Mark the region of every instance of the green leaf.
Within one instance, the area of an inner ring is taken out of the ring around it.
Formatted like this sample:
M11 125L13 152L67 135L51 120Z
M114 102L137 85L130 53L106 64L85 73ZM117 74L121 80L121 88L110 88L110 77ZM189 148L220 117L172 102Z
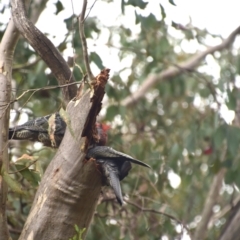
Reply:
M162 19L165 19L166 18L166 14L164 9L162 5L160 4L161 13L162 17Z
M80 230L78 226L78 225L75 224L74 227L76 232L79 232Z
M228 126L227 139L227 143L228 149L231 154L233 157L237 155L240 143L240 129L236 127L230 126Z
M125 4L127 5L131 5L135 7L139 7L141 9L145 9L148 3L141 0L127 0L129 1Z
M136 24L140 23L140 18L141 16L137 14L136 10L135 13L135 24L138 25Z
M176 6L176 5L173 0L169 0L169 1L172 5Z
M235 181L236 175L235 171L228 170L226 173L224 180L225 183L227 184L231 184ZM239 173L238 174L239 176Z
M57 7L56 14L56 15L64 9L63 5L62 5L61 1L58 1L56 4L56 9Z
M240 56L237 57L236 66L236 70L238 75L240 75Z
M3 178L7 184L14 192L25 195L26 194L22 191L21 186L16 180L11 177L8 173L4 172L3 173Z
M223 125L222 125L219 127L217 129L213 135L213 139L214 147L217 149L222 147L223 140L226 138L227 129L227 125L225 124Z
M231 171L230 170L226 172L225 179L223 180L227 183L225 184L230 184L235 183L239 188L240 186L240 175L238 170L236 169Z
M147 29L151 29L151 27L155 25L157 21L156 17L151 13L146 17L141 17L141 23L143 28Z
M125 1L123 0L121 0L121 8L122 14L125 14Z
M93 52L91 52L90 55L90 59L97 65L99 69L103 69L104 67L101 59L97 53Z
M25 165L17 164L16 162L15 166L16 168L23 177L31 184L36 187L37 186L39 185L40 179L41 181L40 175L39 173L33 170L26 168L26 166Z
M64 19L64 21L66 25L66 26L69 31L72 30L73 26L73 24L74 20L78 17L76 15L72 15L71 17ZM76 47L75 43L74 46Z
M113 106L108 107L106 115L106 119L109 121L112 121L117 114L119 114L119 107L117 106L111 105Z
M186 147L189 152L194 152L196 148L196 137L194 133L192 131L188 137L187 136L186 143Z
M109 84L107 84L106 86L106 90L105 88L107 94L109 98L113 98L113 99L118 101L120 98L121 93L125 91L119 91L117 88L116 84L113 86L112 86ZM118 83L118 81L122 81L120 77L119 76L115 76L111 79L115 82L113 83Z
M169 158L170 156L171 160L179 157L180 154L179 154L181 150L179 147L180 146L176 143L175 142L171 148Z
M124 119L127 114L127 110L126 107L120 105L119 108L119 113L122 117Z
M227 90L228 97L228 101L226 103L227 107L231 110L235 110L236 109L237 101L236 97L235 96L235 92L233 91Z
M237 102L240 98L240 93L238 89L237 88L233 88L233 90L229 90L229 89L227 90L228 98L228 102L226 103L229 109L235 111L237 106Z
M232 158L230 159L228 158L222 162L222 167L228 168L229 170L231 168L233 163Z
M153 56L155 55L157 59L161 59L162 56L168 53L170 49L170 45L166 37L162 37L159 42L158 46L156 47L154 53L153 51ZM175 84L176 86L176 83Z

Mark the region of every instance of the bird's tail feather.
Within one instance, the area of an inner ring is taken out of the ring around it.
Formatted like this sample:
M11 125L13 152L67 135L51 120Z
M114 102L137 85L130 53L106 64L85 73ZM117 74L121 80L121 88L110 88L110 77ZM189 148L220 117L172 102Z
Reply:
M123 200L121 188L120 184L119 175L118 177L117 173L113 172L110 171L109 178L110 176L110 184L112 187L115 193L118 203L121 205L123 204Z

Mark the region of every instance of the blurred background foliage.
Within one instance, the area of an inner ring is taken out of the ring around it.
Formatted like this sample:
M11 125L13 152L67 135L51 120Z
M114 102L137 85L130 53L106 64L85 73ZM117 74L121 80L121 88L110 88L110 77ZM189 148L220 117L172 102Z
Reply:
M127 0L121 2L122 17L127 17L127 7L135 8L135 25L140 30L137 34L124 24L105 26L95 17L88 16L85 26L85 33L88 41L92 41L96 44L103 33L107 31L108 37L104 47L116 50L120 62L130 58L131 66L124 66L117 72L112 68L110 82L106 91L101 120L113 126L109 132L109 145L116 149L124 152L144 161L153 167L151 171L134 165L130 175L121 183L126 202L122 208L119 207L111 189L105 187L90 230L88 234L88 239L180 239L184 236L193 234L199 221L214 176L223 168L227 169L225 179L213 210L213 216L218 215L209 227L206 239L216 239L227 218L227 214L220 215L222 209L233 201L239 194L240 176L237 170L240 166L239 155L240 129L231 122L239 99L239 79L240 69L239 50L233 47L209 56L221 70L218 79L214 73L204 72L205 60L193 71L184 70L177 76L164 81L160 81L139 100L130 106L122 106L121 101L130 96L144 83L150 74L159 73L171 66L175 66L196 54L185 52L182 48L182 42L196 41L200 47L206 47L206 38L221 38L210 33L205 29L198 29L190 24L182 26L174 22L170 25L165 21L166 15L164 7L159 3L159 16L152 14L142 14L149 2L140 0ZM8 200L8 221L13 239L17 239L29 212L39 180L56 151L43 147L38 143L10 141L10 173L21 185L25 195L10 190ZM18 97L26 90L58 85L46 64L40 59L22 37L16 47L13 70L13 96ZM62 106L61 91L57 88L52 90L43 90L27 93L12 105L10 126L22 123L34 117L46 115L59 110ZM76 13L63 20L67 28L67 32L60 43L56 46L62 54L69 46L74 49L73 55L65 56L77 80L81 80L83 76L78 66L84 70L83 58ZM89 46L90 58L93 67L99 71L105 66L101 56ZM65 1L50 1L55 5L56 15L64 11ZM6 24L0 23L0 37L4 32ZM8 5L1 4L1 13L9 9ZM176 32L176 36L169 33L169 29ZM169 4L176 5L173 1L169 0ZM171 218L159 212L171 215ZM222 109L230 110L223 113ZM118 40L116 45L116 35Z

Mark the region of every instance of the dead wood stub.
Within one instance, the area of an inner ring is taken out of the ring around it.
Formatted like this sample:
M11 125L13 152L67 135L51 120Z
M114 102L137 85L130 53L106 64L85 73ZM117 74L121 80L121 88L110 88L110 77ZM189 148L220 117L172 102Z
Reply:
M105 86L109 78L109 75L110 69L105 68L95 78L96 82L95 80L93 86L94 93L92 97L91 98L92 105L87 118L82 134L82 137L87 137L86 145L86 149L89 143L90 145L95 138L96 136L96 128L95 124L96 122L96 118L99 113L101 109L102 104L102 100L104 96L105 92Z

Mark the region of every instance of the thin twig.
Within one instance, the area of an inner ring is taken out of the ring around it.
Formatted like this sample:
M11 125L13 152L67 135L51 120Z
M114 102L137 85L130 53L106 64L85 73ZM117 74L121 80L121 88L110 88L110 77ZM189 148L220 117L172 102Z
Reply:
M7 107L11 104L20 100L26 93L33 92L33 94L31 94L31 96L37 92L39 91L46 90L52 90L57 88L61 88L71 85L77 84L81 84L82 82L82 80L78 82L74 82L61 85L51 86L39 88L34 89L30 89L26 90L18 97L10 101L9 103L1 105L0 106L1 107L7 106Z
M154 209L145 208L140 206L137 204L127 200L124 200L124 201L133 206L137 208L143 212L148 212L157 214L162 215L171 219L172 220L176 221L177 223L181 225L189 232L189 230L187 226L178 219L175 217L169 214L165 213L161 211L158 211Z
M14 174L22 171L29 168L30 166L36 163L39 159L35 159L37 160L32 161L29 165L21 169L11 172L7 173L10 174Z
M84 20L85 21L88 17L91 11L95 4L97 0L95 0L91 7L90 8L88 13Z
M93 81L95 80L94 76L91 71L89 61L87 47L87 43L84 31L84 27L85 15L87 4L87 0L84 0L83 3L82 11L79 17L79 30L81 42L82 43L83 53L85 66L88 76L91 81Z

